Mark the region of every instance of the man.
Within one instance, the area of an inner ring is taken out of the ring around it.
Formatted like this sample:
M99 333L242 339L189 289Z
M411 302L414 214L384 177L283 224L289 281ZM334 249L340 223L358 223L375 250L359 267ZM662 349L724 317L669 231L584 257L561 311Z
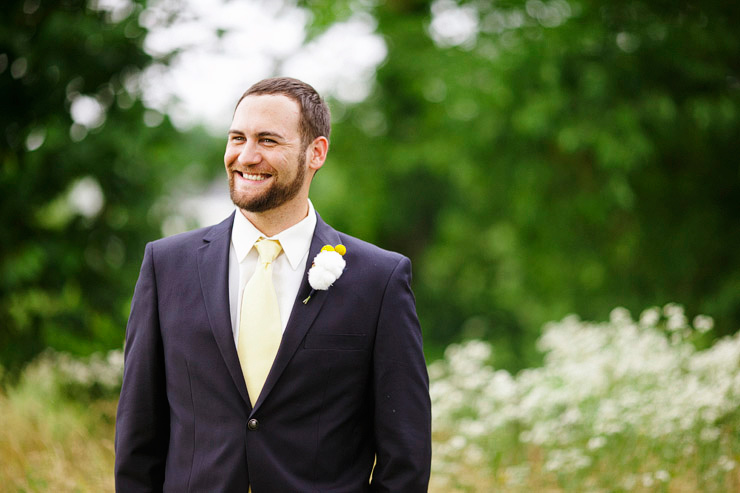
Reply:
M330 120L328 107L311 86L291 78L273 78L256 83L242 97L235 110L224 157L235 213L218 225L148 243L127 326L124 376L116 423L116 489L122 492L157 491L186 492L355 492L370 491L419 492L427 490L431 451L428 381L419 326L410 285L410 260L333 230L316 214L308 197L311 180L324 163L329 147ZM329 277L329 288L310 282L308 273L319 252L345 265Z

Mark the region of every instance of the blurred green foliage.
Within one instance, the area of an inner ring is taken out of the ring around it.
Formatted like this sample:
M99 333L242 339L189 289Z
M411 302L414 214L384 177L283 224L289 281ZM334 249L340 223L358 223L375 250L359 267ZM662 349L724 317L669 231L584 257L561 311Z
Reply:
M326 175L315 181L315 202L334 225L413 257L418 306L428 345L443 345L462 337L482 337L494 342L501 365L516 369L536 361L533 344L542 324L571 312L602 320L615 304L634 309L678 299L693 313L711 313L725 333L740 327L740 188L737 152L740 124L740 5L718 1L682 2L562 0L395 2L365 2L388 46L388 57L377 73L376 89L364 103L339 110ZM466 19L474 22L471 36L458 28Z
M160 225L167 207L153 207L196 155L200 159L212 158L212 138L199 131L183 137L170 124L168 120L141 105L137 77L153 60L142 50L143 32L137 19L143 5L137 2L125 18L112 20L110 12L94 10L83 0L47 2L13 0L2 2L0 33L0 188L0 363L14 369L48 346L76 354L122 346L130 298L137 277L144 243L161 235ZM73 121L71 114L77 112L82 123Z
M313 15L309 37L357 14L371 15L389 50L368 98L355 106L333 101L334 127L329 161L313 185L312 198L324 217L337 228L411 256L415 267L415 292L430 354L452 341L472 336L494 342L497 366L514 370L537 361L534 344L542 324L573 311L588 319L603 319L615 304L634 310L675 300L694 312L715 315L719 336L740 326L740 188L736 150L740 128L740 5L712 0L701 2L558 0L498 1L406 0L334 2L299 0ZM143 0L121 18L91 8L82 0L48 2L9 0L0 7L0 195L0 363L15 367L48 346L78 354L120 346L144 243L161 236L160 225L183 178L205 180L220 171L222 142L197 129L183 136L165 118L142 106L136 80L154 60L141 49L146 31L137 23ZM98 110L98 118L71 117L84 105Z

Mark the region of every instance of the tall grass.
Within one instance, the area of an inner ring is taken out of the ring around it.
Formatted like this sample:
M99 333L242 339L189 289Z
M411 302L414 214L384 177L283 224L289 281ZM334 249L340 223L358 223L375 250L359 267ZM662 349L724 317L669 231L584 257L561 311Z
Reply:
M0 393L0 492L100 492L113 491L113 442L116 399L96 391L82 391L83 385L64 372L64 363L75 361L65 357L47 353L26 369L19 383ZM93 366L89 362L73 362L77 365Z

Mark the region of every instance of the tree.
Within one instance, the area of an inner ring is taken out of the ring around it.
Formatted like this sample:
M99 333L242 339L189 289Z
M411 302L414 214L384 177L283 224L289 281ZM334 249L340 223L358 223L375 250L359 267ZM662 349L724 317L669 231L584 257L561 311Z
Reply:
M0 30L0 124L3 144L0 148L0 219L0 364L14 369L47 346L80 354L122 346L129 302L140 264L144 243L161 235L161 220L170 211L158 200L194 160L214 158L214 140L194 130L187 138L179 136L167 119L141 105L138 76L154 60L141 48L145 32L136 20L144 5L140 0L121 12L98 9L81 0L46 2L13 0L3 3L0 12L4 21Z
M617 304L634 310L671 301L685 303L690 313L704 312L716 316L719 334L734 331L740 323L740 266L738 210L740 203L736 144L740 129L740 60L739 7L722 2L678 3L636 1L615 4L593 1L497 1L397 1L374 4L371 11L388 46L388 58L378 71L375 90L367 101L345 110L335 126L325 191L329 219L348 230L413 257L419 310L429 343L443 345L464 335L493 339L502 363L513 369L535 361L533 342L542 324L571 312L602 319Z

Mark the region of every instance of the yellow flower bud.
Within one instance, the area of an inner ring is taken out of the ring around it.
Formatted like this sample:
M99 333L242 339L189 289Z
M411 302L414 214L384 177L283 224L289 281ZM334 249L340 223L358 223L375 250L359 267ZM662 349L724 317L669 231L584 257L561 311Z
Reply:
M346 252L346 248L344 245L340 244L333 248L338 253L343 256Z

